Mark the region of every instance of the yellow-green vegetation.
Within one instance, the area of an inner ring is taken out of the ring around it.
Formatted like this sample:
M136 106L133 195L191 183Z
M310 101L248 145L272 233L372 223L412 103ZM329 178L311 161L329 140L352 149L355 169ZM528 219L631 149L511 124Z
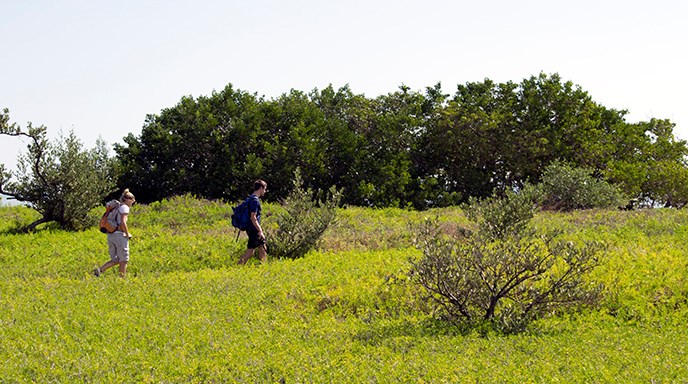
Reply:
M417 288L407 285L408 259L420 256L412 246L412 225L427 217L438 218L447 231L458 230L469 222L458 207L421 212L392 209L377 210L351 207L339 211L338 222L327 231L318 249L297 260L271 260L263 266L254 261L244 268L235 265L246 244L229 225L230 205L184 197L133 208L130 225L133 236L128 278L120 279L114 269L97 279L89 272L107 259L105 236L94 227L80 233L47 228L31 234L13 234L17 222L31 221L35 214L25 207L0 207L0 383L29 382L414 382L679 382L688 378L688 302L688 211L659 209L626 212L597 210L568 213L539 213L533 221L539 228L559 228L570 241L600 240L610 244L602 265L589 278L605 284L606 295L600 308L538 320L524 333L513 335L462 333L427 313L415 300ZM270 214L280 207L264 205L264 222L270 228Z

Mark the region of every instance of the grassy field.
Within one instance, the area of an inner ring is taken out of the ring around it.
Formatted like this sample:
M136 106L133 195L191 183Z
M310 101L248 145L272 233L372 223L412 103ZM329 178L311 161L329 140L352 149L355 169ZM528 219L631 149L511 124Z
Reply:
M37 214L24 207L0 207L0 383L31 382L129 382L134 383L185 382L292 383L481 382L628 382L661 383L688 382L688 211L662 210L627 211L587 211L568 214L540 213L534 220L539 228L560 228L571 241L604 240L610 245L603 264L590 278L604 283L607 291L601 308L571 315L538 320L525 334L511 335L462 333L420 310L414 299L417 288L407 284L408 259L420 256L411 244L414 233L411 227L426 217L438 217L448 232L468 222L458 207L424 212L351 208L339 211L339 222L327 232L319 248L300 260L273 260L263 265L253 261L243 268L235 265L246 244L228 224L230 206L186 197L134 208L129 222L133 235L129 276L121 280L113 269L98 279L89 272L108 259L105 237L94 228L74 234L49 227L32 234L13 234L16 223L28 223ZM266 205L264 214L280 208ZM263 221L268 228L271 224L269 214Z

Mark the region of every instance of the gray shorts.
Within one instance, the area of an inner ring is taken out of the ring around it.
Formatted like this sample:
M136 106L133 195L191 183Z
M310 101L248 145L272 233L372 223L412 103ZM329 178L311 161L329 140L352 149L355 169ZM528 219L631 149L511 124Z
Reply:
M110 257L112 261L117 263L122 262L129 262L129 240L122 231L117 231L107 235L107 239Z

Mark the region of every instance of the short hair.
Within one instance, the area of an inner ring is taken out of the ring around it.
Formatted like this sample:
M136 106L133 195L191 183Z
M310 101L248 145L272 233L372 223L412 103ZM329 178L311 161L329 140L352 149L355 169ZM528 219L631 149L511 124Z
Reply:
M267 188L267 183L264 181L260 179L259 179L255 181L253 185L253 190L254 192L262 188Z

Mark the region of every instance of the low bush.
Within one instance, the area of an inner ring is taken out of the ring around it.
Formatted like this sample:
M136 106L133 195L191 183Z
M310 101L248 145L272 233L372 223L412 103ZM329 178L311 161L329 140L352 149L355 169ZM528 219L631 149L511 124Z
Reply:
M338 205L341 198L341 192L334 187L330 188L329 193L326 197L321 191L314 192L310 189L304 189L300 172L296 171L294 179L294 188L286 200L282 203L284 209L275 213L276 228L267 227L269 245L269 254L273 257L294 259L302 257L309 251L315 247L328 227L334 222Z
M628 202L617 187L602 179L593 176L593 171L585 168L571 166L558 162L554 162L543 170L541 182L535 187L541 195L541 203L544 209L563 211L570 211L580 209L603 208L614 208L626 206Z
M416 244L423 253L423 257L412 262L411 275L413 280L428 292L423 299L435 303L434 309L439 309L447 319L463 327L489 326L505 332L516 332L524 330L528 323L544 315L570 307L597 303L601 287L587 283L586 274L600 264L598 256L605 246L600 242L589 242L579 245L569 241L559 241L557 230L541 234L529 223L533 215L533 205L530 197L510 192L505 198L492 198L476 205L470 215L475 222L475 230L466 232L460 237L443 234L432 220L426 221L418 230L420 235Z

